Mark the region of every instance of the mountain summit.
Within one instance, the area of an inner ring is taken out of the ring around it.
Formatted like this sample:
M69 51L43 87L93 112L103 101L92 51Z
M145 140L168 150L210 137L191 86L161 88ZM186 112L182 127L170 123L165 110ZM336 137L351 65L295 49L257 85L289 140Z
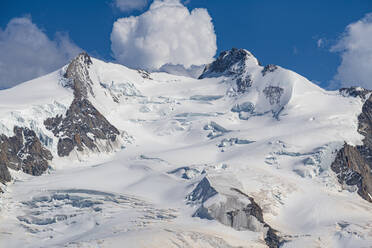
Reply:
M89 74L89 67L93 62L87 53L81 53L69 64L64 75L65 79L70 83L65 85L73 89L74 98L64 117L61 115L44 120L44 124L47 129L53 132L54 136L58 138L58 143L57 148L59 157L68 156L76 148L78 152L87 149L97 152L103 150L108 151L112 150L120 133L113 125L109 123L106 119L91 103L88 96L93 97L93 99L95 95L92 88L93 84Z
M227 51L221 52L218 58L212 63L207 65L199 79L202 79L208 77L217 77L225 75L226 76L231 76L243 72L247 66L251 65L252 66L258 66L259 64L258 60L247 50L243 49L232 48L232 49Z
M199 78L200 79L211 77L218 77L223 76L232 77L236 80L238 92L244 93L252 84L251 75L249 74L250 68L259 66L258 60L248 51L244 49L238 49L234 48L230 50L222 52L216 60L210 64L206 66L202 74Z

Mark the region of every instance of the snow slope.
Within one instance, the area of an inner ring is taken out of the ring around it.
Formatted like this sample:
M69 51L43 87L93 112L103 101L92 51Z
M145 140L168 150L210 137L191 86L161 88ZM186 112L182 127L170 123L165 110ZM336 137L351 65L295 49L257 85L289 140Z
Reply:
M71 103L73 98L72 91L63 87L59 81L63 80L60 69L42 77L26 82L9 89L0 91L0 133L9 136L13 136L13 128L16 124L21 127L27 127L35 131L44 140L44 144L49 148L56 150L56 141L53 142L53 135L45 128L43 123L45 119L60 114L64 114Z
M186 197L206 174L215 187L222 190L234 187L254 198L263 210L264 219L286 240L282 247L372 247L372 205L359 197L353 188L342 189L329 166L344 142L360 145L362 137L357 131L358 119L363 103L360 98L346 97L335 91L325 91L294 72L278 67L264 75L263 68L254 57L244 67L253 83L245 93L237 93L235 78L226 75L197 79L161 73L147 73L94 59L89 71L94 95L88 96L94 105L114 126L133 137L133 142L116 154L93 154L82 161L54 158L50 172L39 177L34 177L13 171L14 181L0 198L0 247L123 247L182 247L266 247L261 232L238 231L214 221L191 217L198 206L187 203ZM0 91L0 132L10 135L14 125L26 126L49 138L50 142L45 144L56 154L55 137L41 124L45 118L64 113L73 99L72 91L62 87L65 67L58 71L8 90ZM218 203L221 199L211 199Z

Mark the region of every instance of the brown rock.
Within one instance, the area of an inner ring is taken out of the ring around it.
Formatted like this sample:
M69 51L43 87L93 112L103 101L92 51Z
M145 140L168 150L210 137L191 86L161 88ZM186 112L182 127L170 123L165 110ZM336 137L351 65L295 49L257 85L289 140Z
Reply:
M113 125L109 123L105 117L90 103L90 101L84 98L75 98L66 113L66 117L62 119L60 115L53 118L48 118L44 123L47 129L52 131L55 136L60 138L57 147L59 156L68 156L76 146L78 151L83 151L85 147L93 151L100 152L92 137L103 140L108 140L114 142L120 133Z
M10 181L11 179L8 169L9 168L16 170L21 170L26 173L33 175L40 175L49 168L48 161L53 158L51 153L41 143L35 132L27 128L16 127L14 129L14 136L10 137L3 135L0 136L0 182L4 183Z
M357 186L359 195L367 201L372 202L372 176L371 172L372 168L372 96L363 104L362 112L358 118L359 121L358 132L364 136L363 145L359 146L352 146L345 144L342 149L338 152L335 160L331 166L332 170L337 174L338 179L341 184L345 184L351 186ZM359 94L358 96L363 97Z

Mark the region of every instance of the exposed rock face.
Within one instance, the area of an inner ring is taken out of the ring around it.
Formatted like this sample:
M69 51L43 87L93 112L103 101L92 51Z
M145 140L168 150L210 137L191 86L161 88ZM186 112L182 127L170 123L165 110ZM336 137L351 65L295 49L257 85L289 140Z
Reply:
M284 91L284 89L280 87L274 86L267 86L263 91L266 97L269 101L271 105L278 104L280 103L280 99Z
M266 65L262 71L261 70L262 76L264 76L268 73L273 72L278 68L276 65L270 64L268 65Z
M255 109L255 107L253 103L249 102L243 102L245 103L237 104L230 110L233 112L242 112L253 113Z
M10 181L11 179L11 178L8 168L5 164L1 163L0 166L0 183L4 183L3 184ZM1 193L1 189L0 191Z
M21 170L26 173L33 175L40 175L47 170L48 166L48 161L52 160L52 155L49 150L42 146L40 141L35 132L27 128L14 127L14 131L15 135L11 137L8 137L4 135L0 135L0 182L4 183L10 181L11 179L8 169L8 167L15 170Z
M75 98L86 98L88 95L88 91L93 97L94 95L92 88L92 82L89 76L88 68L93 63L90 57L85 51L76 57L69 65L64 76L68 80L69 84L66 85L74 90L74 94Z
M369 194L372 194L372 175L370 172L371 168L361 153L360 149L364 146L359 146L355 147L345 144L343 148L339 151L335 160L332 164L331 168L337 175L338 179L340 183L345 184L349 186L356 186L358 189L358 194L362 197L368 201L372 202L372 199Z
M153 80L151 77L150 73L148 71L144 70L137 70L138 73L145 79Z
M253 82L250 75L248 74L244 75L242 75L236 76L237 92L242 93L246 92L247 91L249 87L251 87Z
M65 118L59 115L53 118L46 119L44 123L47 129L51 130L55 136L59 138L58 145L58 155L62 157L64 156L68 156L76 146L78 151L83 151L85 146L86 147L93 151L99 151L99 149L95 143L96 139L107 140L114 142L120 133L114 126L109 123L103 115L99 113L95 107L86 99L79 99L75 98L67 112Z
M341 184L345 184L351 186L356 186L358 189L358 194L366 200L372 202L372 172L371 174L372 166L372 96L363 104L362 112L358 118L359 121L358 132L364 136L363 145L359 146L352 146L345 144L343 148L338 152L335 160L331 166L332 170L337 174L338 179ZM356 90L356 88L351 88L347 92L352 95L364 97L368 94L368 91ZM342 90L346 93L346 89Z
M219 56L215 61L210 64L207 65L204 70L202 74L199 78L201 79L209 77L216 77L224 75L230 76L240 72L242 68L236 68L235 65L238 64L242 64L245 60L251 58L249 57L253 57L253 55L247 51L243 49L239 49L233 48L230 50L221 52Z
M269 226L264 220L262 210L252 197L248 196L238 189L234 188L230 188L228 192L219 192L214 188L205 176L188 196L188 199L191 204L199 204L200 206L192 216L207 219L214 219L225 225L230 226L237 230L249 230L257 232L264 232L264 239L267 245L271 248L279 247L283 241L277 236L276 231Z
M232 138L226 139L228 138L225 138L221 140L220 144L218 144L218 147L226 147L231 146L236 144L237 145L244 145L254 143L254 141L246 140L247 139Z
M370 149L372 148L372 94L365 102L362 108L362 112L358 117L359 124L358 128L358 132L364 136L363 142L366 147ZM371 158L369 158L368 162L372 162Z
M115 142L120 132L111 124L107 120L92 104L88 99L88 94L94 97L94 93L92 89L93 84L90 78L88 69L92 62L88 54L84 53L80 53L69 65L64 76L71 83L66 87L71 87L74 91L74 100L64 116L59 115L53 118L49 118L43 122L47 129L52 131L55 136L59 138L57 149L58 155L62 157L67 156L74 150L75 146L78 151L83 151L85 147L92 151L100 152L99 146L97 146L97 142L105 142L104 146L111 146L111 142Z
M348 88L343 88L339 89L339 91L342 95L346 96L359 97L362 99L366 99L367 95L372 92L371 91L360 87L352 87Z
M195 189L188 195L188 199L194 202L203 203L207 201L210 198L214 196L218 193L211 185L209 181L205 176L197 185Z
M246 69L247 64L252 63L258 65L259 63L255 57L251 53L244 49L239 49L233 48L229 51L222 52L216 60L210 64L206 66L202 74L199 78L200 79L211 77L215 77L224 76L232 77L236 82L237 88L237 92L243 93L251 86L253 82L250 75Z

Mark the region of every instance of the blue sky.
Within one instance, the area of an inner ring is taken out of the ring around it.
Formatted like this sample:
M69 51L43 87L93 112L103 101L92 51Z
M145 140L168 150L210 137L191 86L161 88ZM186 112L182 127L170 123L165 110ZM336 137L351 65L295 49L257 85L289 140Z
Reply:
M327 87L336 74L342 58L338 52L330 52L331 47L338 43L348 25L362 19L368 13L372 12L372 0L350 0L326 1L314 0L310 1L270 0L191 0L183 2L189 10L196 8L205 8L211 17L217 39L217 53L232 47L245 48L249 50L259 59L262 64L276 64L295 71L312 80L320 83L322 87ZM26 16L31 17L32 23L42 30L51 40L55 39L56 32L64 32L75 45L85 50L93 56L106 60L115 60L111 47L110 35L113 29L113 23L119 18L134 15L139 15L146 11L149 5L141 10L123 12L110 0L80 0L51 1L43 0L1 0L0 5L0 26L3 31L12 18ZM317 45L320 39L322 44Z

